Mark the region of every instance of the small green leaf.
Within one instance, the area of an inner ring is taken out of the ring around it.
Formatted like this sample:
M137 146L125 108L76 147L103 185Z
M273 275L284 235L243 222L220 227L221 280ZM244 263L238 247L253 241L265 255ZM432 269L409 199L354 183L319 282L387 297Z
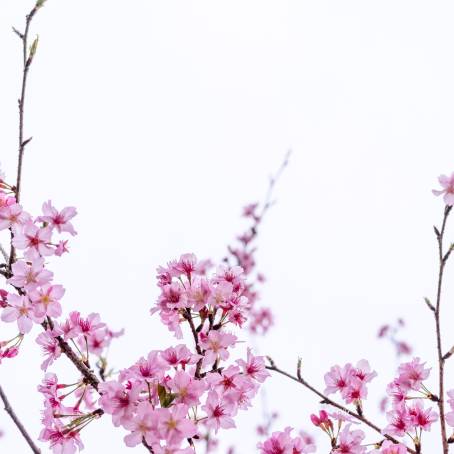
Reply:
M172 403L175 399L177 395L172 393L168 393L163 385L158 385L158 394L160 402L162 408L168 408Z
M164 403L166 398L166 391L165 387L159 384L158 385L158 396L162 407L164 407Z
M38 45L39 39L39 37L37 36L30 47L29 54L29 58L32 59L36 53Z

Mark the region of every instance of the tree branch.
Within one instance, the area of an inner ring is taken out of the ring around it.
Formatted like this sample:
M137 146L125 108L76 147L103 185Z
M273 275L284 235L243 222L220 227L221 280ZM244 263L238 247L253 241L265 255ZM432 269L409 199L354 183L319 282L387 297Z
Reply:
M18 101L19 111L19 123L18 146L18 158L15 194L16 202L19 203L21 194L21 185L23 161L25 146L30 142L31 138L24 140L24 112L26 92L27 80L30 67L37 49L38 39L35 39L29 50L28 47L28 38L31 23L37 11L41 8L44 3L42 0L37 0L36 4L26 17L25 27L25 31L22 33L13 28L14 33L21 39L22 45L23 68L20 97ZM13 237L13 234L11 230L11 248L9 256L9 268L14 263L16 254L12 241Z
M323 403L330 405L346 413L350 416L360 421L382 435L384 437L394 443L398 443L398 440L391 436L383 434L381 429L362 415L355 412L332 400L319 391L302 378L300 370L300 362L298 362L298 376L295 376L278 368L272 359L268 357L271 366L266 366L267 369L275 372L287 377L292 380L295 381L308 389L321 398ZM416 454L416 451L406 446L407 452L412 454Z
M3 402L5 410L11 418L16 426L19 430L31 449L35 454L41 454L41 450L37 447L35 443L30 436L22 423L17 416L15 412L11 406L2 387L0 385L0 397Z
M440 426L443 450L443 454L448 454L449 448L448 441L445 418L444 417L444 363L448 356L444 355L442 349L441 324L441 318L440 314L441 310L441 297L443 281L444 268L452 250L452 247L449 248L448 252L444 253L443 248L443 241L447 220L452 207L450 206L445 206L441 230L434 228L438 245L438 252L439 266L437 290L435 310L434 313L436 329L437 349L439 376L439 389L438 391L439 399L437 403L440 415Z
M61 336L57 336L56 339L58 343L61 350L75 366L83 376L86 382L92 386L98 393L98 386L100 382L96 376L93 370L90 369L78 356L71 347ZM46 331L47 325L51 330L54 328L54 324L51 318L47 316L47 324L43 322L43 326Z

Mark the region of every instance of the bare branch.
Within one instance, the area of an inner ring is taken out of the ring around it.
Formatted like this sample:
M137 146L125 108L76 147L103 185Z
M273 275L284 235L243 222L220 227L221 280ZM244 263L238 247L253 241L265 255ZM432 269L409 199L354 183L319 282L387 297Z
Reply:
M446 225L449 214L452 208L451 206L445 206L441 230L434 228L436 234L438 246L439 269L435 310L435 319L436 331L439 378L438 383L439 387L438 394L439 398L437 403L438 405L440 416L440 425L443 453L444 454L448 454L449 449L446 425L446 422L444 416L445 412L444 407L444 370L445 356L442 351L441 322L441 318L440 314L441 310L441 297L443 281L443 277L445 265L449 257L452 247L450 247L447 253L444 253L443 248L443 242Z
M0 385L0 397L3 402L5 410L11 418L16 426L19 430L31 449L35 454L41 454L41 451L30 436L22 423L19 419L8 400L6 395L4 391Z
M41 8L44 3L42 0L38 0L34 7L26 17L25 27L25 31L22 33L13 27L13 31L22 40L23 67L21 89L20 97L18 101L19 109L19 126L18 149L18 159L15 192L15 196L17 203L20 203L23 161L25 146L30 142L31 138L24 140L24 112L27 81L28 73L36 51L38 42L37 37L33 42L32 46L28 50L28 41L30 26L33 19L37 11ZM9 256L9 268L14 263L16 254L13 244L13 234L11 230L11 248Z

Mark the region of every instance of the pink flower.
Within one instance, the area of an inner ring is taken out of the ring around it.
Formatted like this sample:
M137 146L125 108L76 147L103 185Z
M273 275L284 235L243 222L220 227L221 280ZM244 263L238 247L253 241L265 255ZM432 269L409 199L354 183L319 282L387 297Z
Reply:
M243 213L241 214L245 217L251 217L254 219L256 219L256 215L255 213L257 209L258 205L258 203L253 203L246 205L243 209Z
M70 313L69 318L73 326L73 329L75 333L87 336L93 335L95 331L105 326L105 324L100 321L100 315L96 313L92 313L88 315L85 319L81 317L81 315L78 311L74 311Z
M197 266L197 260L196 255L192 253L182 254L178 262L175 262L171 264L170 268L172 276L177 277L181 275L185 275L189 279L191 279L192 273L196 272Z
M252 354L251 349L248 349L247 354L247 361L241 360L241 359L236 361L242 369L244 374L262 383L270 376L270 373L266 370L264 358L255 356Z
M31 300L36 306L35 313L39 316L43 316L60 317L62 310L59 300L63 297L65 290L62 285L50 285L46 284L39 288L30 292L29 295Z
M232 408L239 408L245 410L251 407L251 399L255 396L258 389L258 384L252 379L241 374L238 378L238 383L233 389L226 393L223 397L226 401L232 404Z
M81 450L84 446L80 439L79 431L67 431L64 427L52 429L52 428L45 427L42 431L39 438L40 441L49 441L54 454L74 454L77 450Z
M249 330L253 333L257 333L266 334L271 327L274 323L273 315L270 309L261 307L263 308L258 309L254 309L250 312L249 317L250 321L249 326Z
M387 393L392 399L393 405L397 404L404 403L407 396L407 394L408 388L402 388L398 379L397 379L392 382L393 383L388 384L387 389Z
M227 368L223 369L221 373L212 374L208 374L206 379L212 389L215 389L221 393L224 393L240 386L241 376L242 378L239 367L235 366L228 366Z
M59 257L63 255L64 253L68 253L69 251L68 247L67 246L68 240L63 240L59 241L55 250L55 255Z
M7 301L8 293L6 290L2 289L0 289L0 307L2 308L7 307Z
M201 408L207 413L207 419L204 421L207 427L215 430L216 434L220 428L228 429L236 427L234 421L232 417L232 406L225 402L221 401L218 395L215 391L210 391L205 405Z
M348 387L343 391L342 396L347 403L358 403L358 401L365 399L367 396L367 389L364 383L355 377L351 381Z
M337 448L333 450L333 454L362 454L366 452L366 447L360 445L365 437L364 431L358 430L351 431L349 423L342 431L339 436Z
M268 439L263 443L259 443L258 446L262 454L307 454L315 452L316 448L312 438L305 433L301 433L300 436L292 438L291 435L292 428L288 427L282 432L274 432L269 439Z
M37 317L34 313L34 309L28 297L22 295L8 294L8 302L9 306L3 309L1 316L1 320L8 322L12 322L17 321L19 331L23 334L28 333L32 328L33 322L41 323L44 317Z
M30 262L27 262L20 260L13 263L12 268L13 276L8 281L12 286L23 288L28 292L35 289L39 286L42 286L49 283L53 277L53 273L44 268L44 259L40 257L35 259Z
M173 445L179 443L184 439L191 438L197 433L197 429L193 421L189 419L187 415L188 411L188 407L183 404L177 404L167 408L158 409L159 415L159 429L161 438L165 439L168 444Z
M293 448L294 444L292 439L290 433L292 429L288 427L284 432L273 432L270 438L263 443L259 443L257 447L262 454L293 454Z
M200 333L200 343L202 347L205 351L205 355L203 359L203 366L209 365L215 362L219 358L225 361L229 356L227 349L228 348L236 343L237 338L235 335L228 333L224 333L220 331L210 331L207 335L203 333Z
M195 311L199 311L208 304L208 300L211 294L211 287L208 282L205 278L196 276L193 280L190 288L188 294L189 299L191 305Z
M394 406L394 409L387 413L387 418L389 423L382 432L384 433L393 436L403 437L407 431L411 428L411 420L408 411L404 405Z
M3 358L13 358L17 356L19 352L19 348L17 347L7 347L6 349L2 351L0 347L0 365ZM0 345L1 347L1 342Z
M210 294L208 300L208 304L209 304L215 307L222 307L228 300L232 295L233 290L233 286L231 283L224 281L215 286L212 286Z
M207 387L202 380L195 380L187 373L183 371L177 371L172 379L167 383L172 393L176 394L176 401L184 404L188 406L194 406L199 405L201 396Z
M140 380L150 380L154 378L160 378L163 376L163 372L167 369L167 365L160 357L156 351L151 351L148 355L146 359L142 358L130 369L134 376Z
M162 289L162 293L159 298L158 303L161 307L169 309L183 308L187 306L188 300L186 292L183 286L180 283L174 282L169 285L165 285Z
M177 368L180 365L184 370L187 364L191 365L196 363L200 357L199 355L192 354L190 350L183 344L180 344L175 347L171 347L165 350L161 353L161 357L169 366Z
M50 246L52 234L52 230L48 227L40 228L30 222L23 226L22 230L17 231L13 239L13 244L16 248L21 250L26 249L30 249L42 256L48 256L53 255L54 251Z
M217 268L216 274L214 278L214 282L219 283L224 282L232 284L232 291L236 293L241 292L244 287L244 269L240 266L229 267L222 265Z
M67 232L74 236L76 233L73 226L70 221L78 213L74 207L66 207L60 212L52 206L50 199L49 201L44 203L42 207L43 215L38 218L38 221L47 223L52 229L56 229L60 233Z
M324 377L326 386L325 390L325 394L330 394L334 393L338 391L343 392L349 387L353 376L355 371L351 364L347 364L342 368L338 365L332 367L328 373L326 373Z
M449 397L448 402L451 408L451 412L447 413L445 418L448 425L452 427L454 427L454 388L453 390L449 390L447 393Z
M420 358L415 358L410 362L401 364L398 369L399 375L397 382L401 388L412 389L417 391L422 387L422 382L428 378L430 373L430 368L425 369L424 367L425 363L420 363Z
M432 408L424 409L422 401L416 401L408 410L410 418L412 425L426 431L430 431L431 424L438 420L438 414L430 409Z
M332 422L329 418L328 413L324 410L320 410L319 415L311 414L310 418L312 422L316 427L325 426L328 428L332 428L333 427L333 423Z
M57 340L51 335L49 331L45 331L37 336L36 342L41 346L43 353L46 357L45 361L41 364L41 369L45 371L47 370L48 366L52 364L56 359L60 357L61 351Z
M26 223L31 221L30 216L24 211L22 209L21 205L14 203L16 204L9 205L1 209L0 210L0 231L5 229L10 228L15 232L22 226Z
M446 205L450 206L454 206L454 171L450 176L442 175L439 176L438 180L443 189L441 190L432 190L433 194L437 196L444 194L443 198Z
M141 390L140 387L134 386L129 389L126 388L121 384L115 381L110 381L108 382L104 382L99 385L101 396L99 400L100 405L106 413L111 414L113 423L116 426L123 425L130 421L136 409L136 403Z
M371 370L370 366L367 360L363 359L358 362L355 369L353 373L354 376L362 382L367 383L377 376L377 372Z
M137 414L133 417L125 422L125 428L132 432L125 436L124 439L126 446L131 447L137 446L144 439L150 446L158 440L157 435L158 431L159 415L148 402L140 402L137 407Z

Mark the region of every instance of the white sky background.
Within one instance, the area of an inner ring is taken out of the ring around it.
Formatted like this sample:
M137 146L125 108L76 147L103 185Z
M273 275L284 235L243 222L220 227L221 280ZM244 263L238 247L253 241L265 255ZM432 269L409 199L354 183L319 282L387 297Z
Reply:
M419 355L434 365L433 321L421 298L434 295L436 254L432 225L442 218L442 201L431 196L438 174L454 171L454 63L454 3L447 1L194 1L49 0L34 22L32 32L40 35L39 49L30 74L25 133L34 137L26 151L22 202L34 214L49 197L59 206L76 205L80 213L75 222L79 235L72 243L71 254L55 264L56 281L66 286L65 310L98 311L113 328L125 327L126 335L112 347L111 361L124 368L149 351L176 343L148 312L156 298L155 267L187 251L219 260L236 234L246 226L239 217L241 206L264 197L268 175L276 169L288 147L294 150L290 164L276 190L277 202L260 230L258 263L269 279L262 293L262 303L273 307L278 324L260 344L260 352L269 354L282 366L293 370L298 356L302 356L306 378L323 388L322 377L332 364L368 358L381 377L371 384L366 413L373 415L386 384L393 377L395 362L393 348L374 339L379 325L403 315L409 326L405 333ZM33 1L3 0L0 5L0 158L10 179L15 173L20 59L19 41L11 31L12 24L20 29ZM39 350L30 335L19 357L0 366L0 380L30 431L38 434L41 398L34 389L41 379ZM278 426L310 427L308 415L318 409L317 399L297 385L275 376L266 383L269 404L281 414ZM87 452L129 452L122 442L123 430L114 428L107 417L82 432ZM222 432L226 444L237 443L239 454L253 454L260 407L238 419L239 431ZM0 413L0 427L7 433L0 441L0 453L28 452L6 415ZM444 329L447 349L454 343L452 290L446 292ZM73 377L72 369L63 358L58 369L62 377ZM454 363L448 366L448 388L454 388ZM425 453L435 452L436 442L430 442ZM319 438L322 453L328 450L325 439ZM447 281L453 281L454 268L448 268ZM0 338L12 332L2 324ZM447 234L454 239L454 227Z

